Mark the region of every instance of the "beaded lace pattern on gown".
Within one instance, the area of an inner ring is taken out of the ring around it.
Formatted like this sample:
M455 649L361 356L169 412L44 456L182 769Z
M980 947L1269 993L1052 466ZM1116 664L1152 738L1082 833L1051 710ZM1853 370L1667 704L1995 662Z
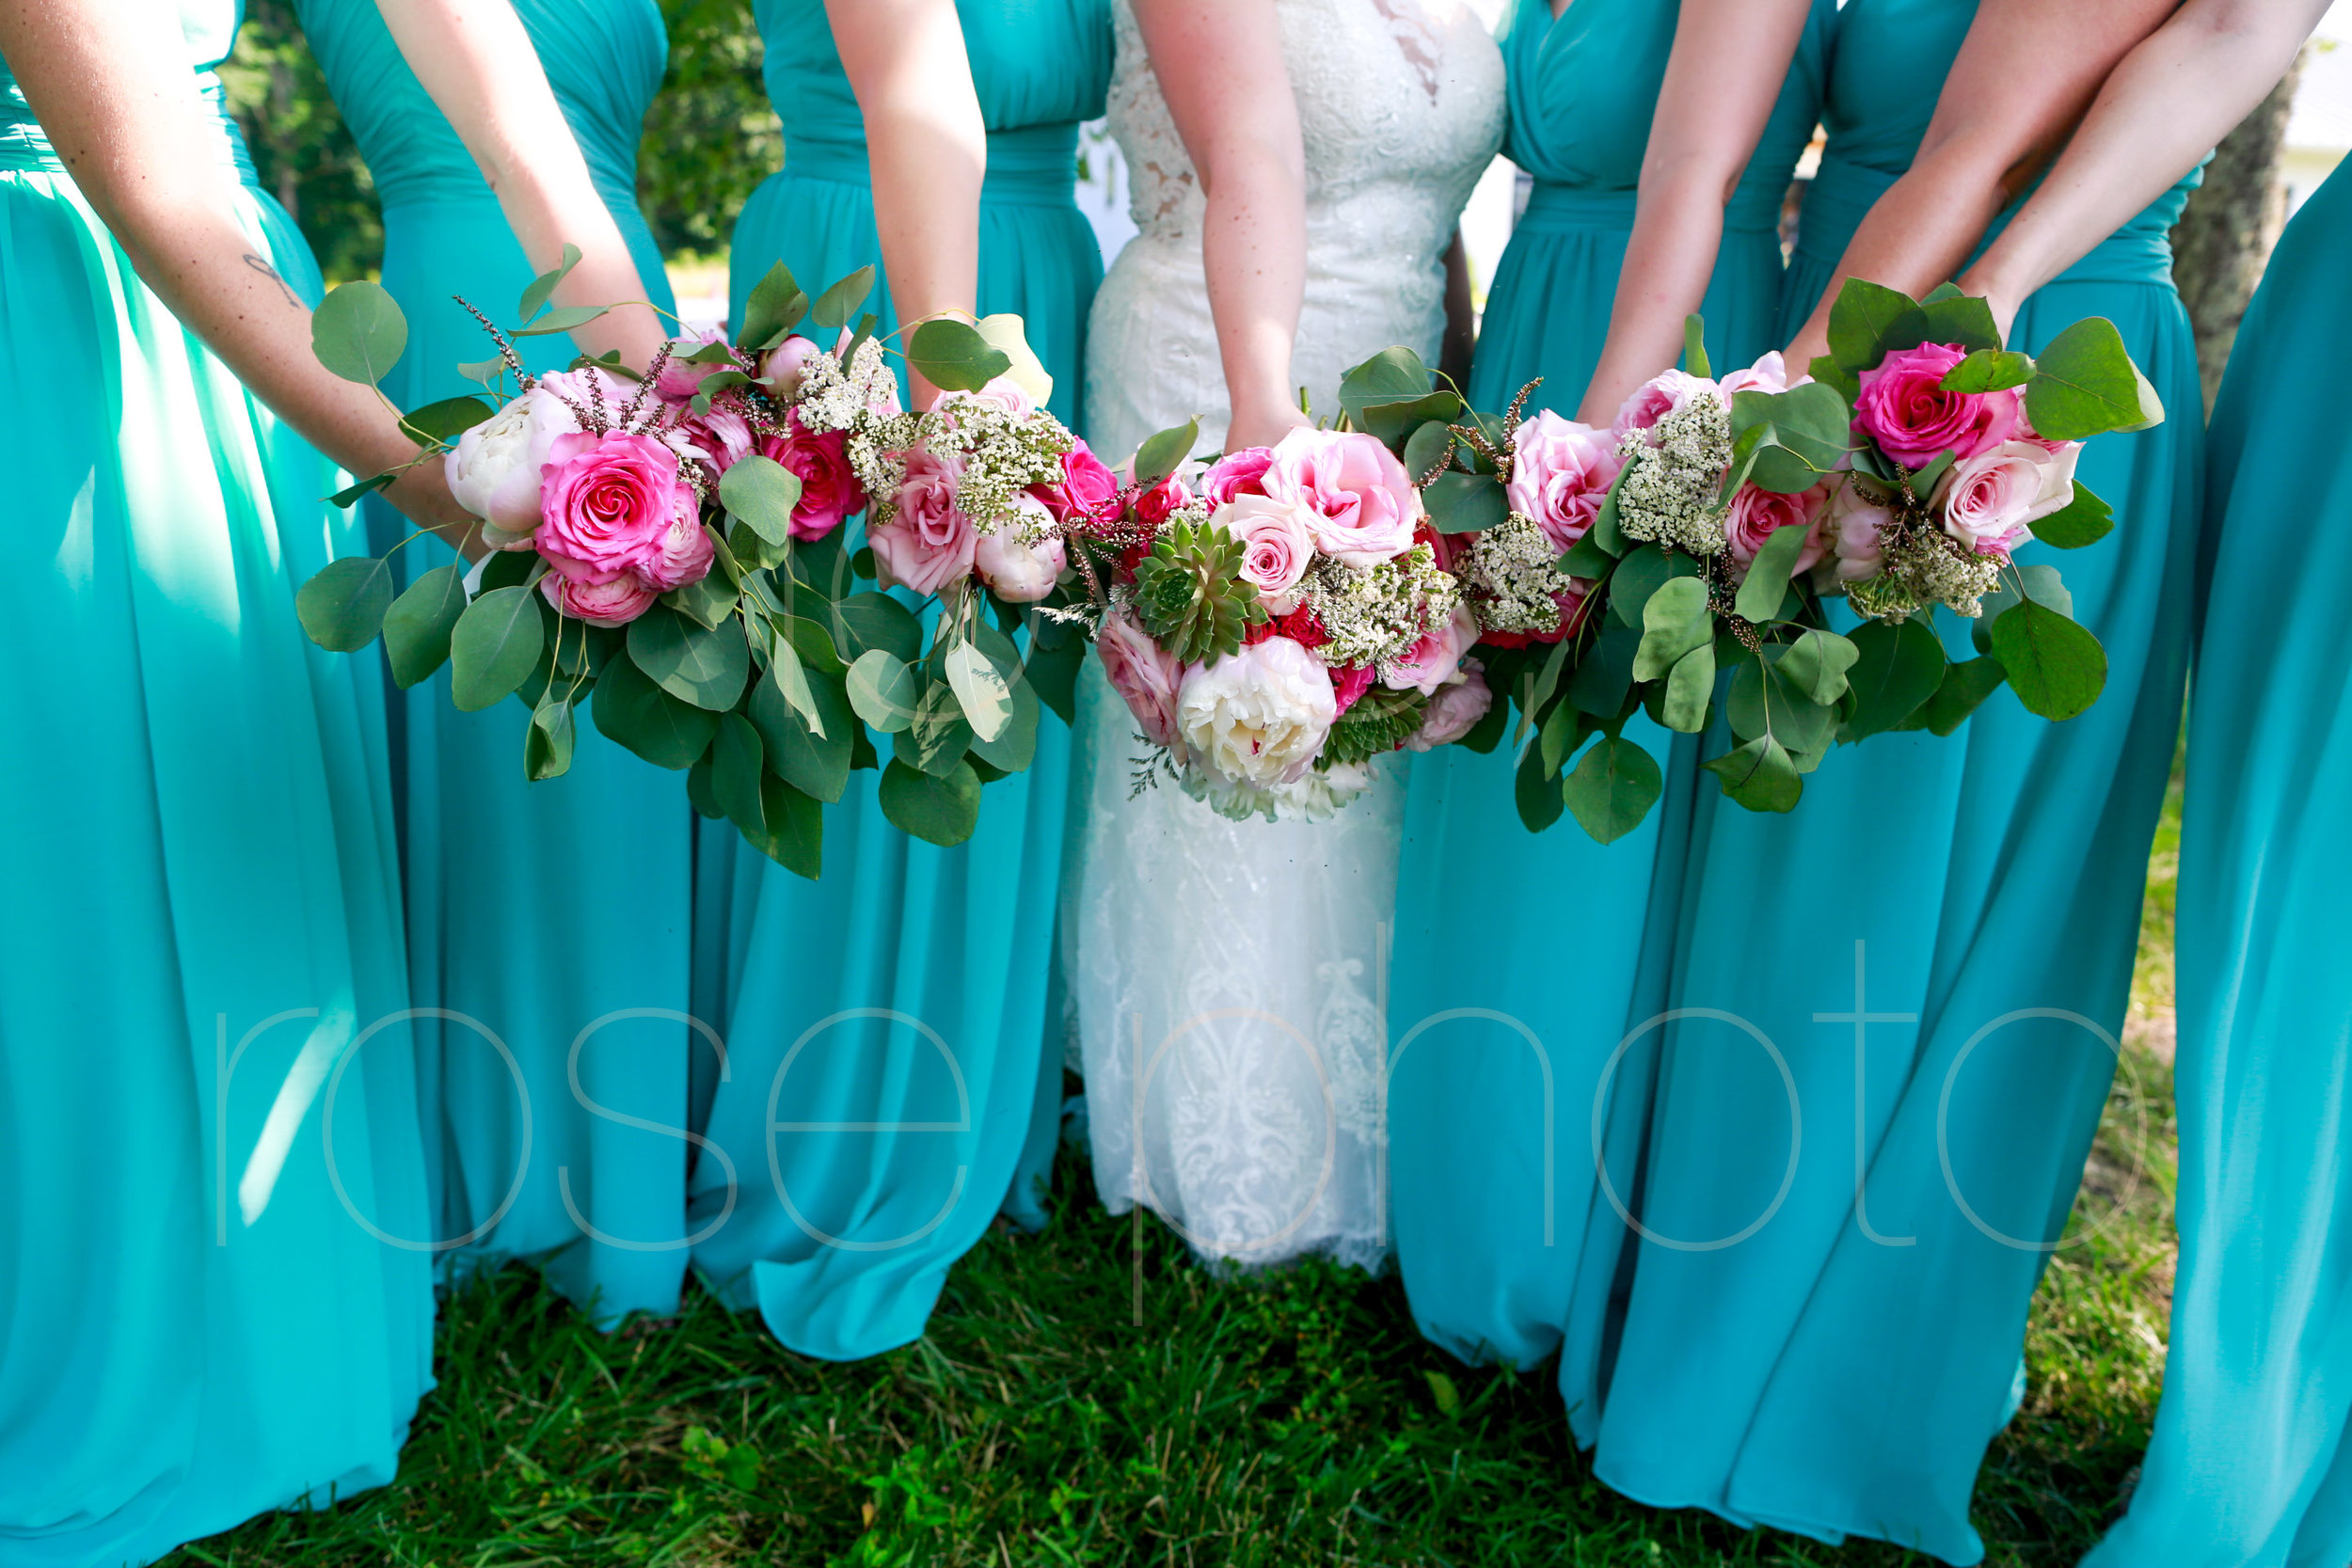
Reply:
M1086 1078L1096 1184L1114 1212L1142 1201L1170 1219L1201 1254L1256 1265L1315 1250L1370 1267L1384 1254L1384 947L1393 914L1402 812L1401 771L1380 763L1375 787L1327 821L1230 821L1166 784L1130 800L1130 760L1141 751L1131 717L1089 662L1080 692L1063 933L1070 1052ZM1335 410L1342 372L1391 343L1409 344L1434 364L1443 325L1443 254L1470 192L1500 146L1504 116L1501 55L1473 12L1440 0L1276 0L1307 162L1308 277L1292 371L1318 416ZM1119 0L1110 124L1128 164L1136 236L1116 259L1091 312L1087 368L1089 442L1113 461L1152 433L1200 415L1205 447L1221 439L1228 408L1200 259L1203 200L1124 0Z

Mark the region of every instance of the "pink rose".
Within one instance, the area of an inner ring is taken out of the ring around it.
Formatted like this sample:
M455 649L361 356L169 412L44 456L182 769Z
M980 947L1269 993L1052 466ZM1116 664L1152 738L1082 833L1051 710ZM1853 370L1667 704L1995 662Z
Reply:
M1399 659L1383 663L1380 673L1384 686L1391 689L1416 689L1427 696L1454 677L1481 632L1474 613L1467 604L1457 604L1449 618L1428 631Z
M1888 508L1867 498L1851 483L1836 483L1824 512L1824 531L1829 539L1834 561L1833 583L1863 581L1879 574L1882 568L1883 533L1894 525L1893 514ZM1828 587L1817 571L1816 585Z
M808 366L820 351L811 340L794 333L768 351L761 361L759 375L768 382L771 395L779 402L788 404L796 397L806 375Z
M1374 566L1409 549L1422 512L1419 495L1400 462L1379 439L1368 434L1295 429L1276 446L1262 481L1266 494L1274 499L1302 503L1309 515L1311 532L1319 550L1344 564L1360 567Z
M1789 495L1770 491L1753 484L1742 485L1730 502L1725 521L1728 553L1741 569L1739 575L1743 580L1746 569L1770 536L1783 528L1797 527L1809 531L1791 574L1810 570L1829 549L1824 523L1831 482L1826 480L1803 492Z
M1184 671L1180 660L1160 647L1124 611L1105 615L1094 642L1106 680L1127 704L1147 738L1161 746L1177 747L1177 694Z
M2012 440L1954 465L1939 483L1933 500L1942 509L1945 532L1981 554L2006 558L2033 538L2029 525L2072 503L2078 444L2064 444L2057 450L2039 440Z
M1118 478L1081 439L1076 439L1062 460L1063 477L1058 484L1032 486L1032 492L1059 523L1081 526L1106 520L1115 514L1120 487Z
M1013 514L998 520L995 527L977 540L973 562L975 573L1003 600L1019 603L1035 602L1050 594L1067 562L1064 543L1058 536L1029 544L1023 535L1051 525L1053 518L1045 506L1030 494L1016 498Z
M577 370L553 372L535 378L534 390L562 400L564 405L594 417L600 408L607 421L616 421L621 411L637 396L639 386L600 368L586 367Z
M1784 357L1779 351L1767 352L1750 368L1735 371L1721 379L1720 391L1726 404L1740 391L1752 390L1772 394L1782 393L1790 388ZM1800 377L1800 384L1811 378Z
M1212 525L1244 542L1245 551L1239 576L1256 589L1260 601L1278 615L1295 608L1295 592L1311 562L1314 551L1309 515L1301 505L1263 496L1243 496L1217 508L1211 519Z
M1523 423L1515 436L1515 457L1506 491L1509 507L1534 520L1556 550L1565 552L1586 533L1624 463L1608 435L1544 409Z
M1650 430L1665 418L1685 408L1695 396L1719 392L1716 382L1672 368L1642 386L1621 405L1610 434L1618 440L1634 432Z
M715 329L706 330L670 341L671 357L666 360L656 384L657 394L667 400L683 404L696 395L705 377L723 370L739 368L729 359L713 362L697 362L685 357L715 342L724 343L724 334Z
M847 517L865 509L869 501L846 455L846 433L812 434L803 426L796 410L787 410L785 433L762 438L759 451L787 468L801 481L802 490L789 525L792 537L804 543L822 539L841 526Z
M1337 715L1344 715L1370 689L1376 678L1375 670L1368 666L1331 666L1329 673L1333 683Z
M657 601L658 594L629 575L606 583L580 582L551 571L540 578L539 586L545 597L560 613L598 626L620 626L641 616Z
M697 505L691 487L680 480L677 454L656 438L641 435L572 433L557 437L543 471L543 521L535 536L536 546L555 572L580 583L606 585L662 555L675 518L693 514Z
M1036 411L1037 404L1028 391L1008 374L994 377L977 391L949 394L949 402L963 401L993 408L1014 418L1027 417Z
M1133 507L1136 518L1151 530L1158 530L1172 512L1190 503L1194 498L1183 481L1173 473L1155 485L1138 493L1134 497Z
M1214 510L1242 495L1265 495L1264 478L1274 459L1271 449L1256 447L1224 454L1209 467L1202 481L1202 495Z
M1422 752L1460 740L1486 716L1493 702L1492 692L1484 681L1480 665L1474 660L1465 665L1461 680L1440 687L1424 708L1419 729L1406 739L1403 749Z
M917 447L898 454L905 462L904 477L891 518L868 529L868 542L888 579L927 596L969 575L974 562L978 535L975 521L955 505L955 489L961 473L961 461Z
M1892 459L1911 468L1922 467L1947 450L1963 460L1974 457L2010 438L2019 430L2021 399L2015 388L1982 395L1944 391L1939 383L1967 354L1956 345L1928 343L1888 355L1879 367L1860 373L1860 394L1854 406L1853 430L1872 440Z

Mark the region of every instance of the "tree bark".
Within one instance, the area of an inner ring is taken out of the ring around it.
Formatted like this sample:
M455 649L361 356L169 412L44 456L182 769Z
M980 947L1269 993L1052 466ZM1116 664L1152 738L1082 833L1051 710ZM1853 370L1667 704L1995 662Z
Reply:
M2175 278L2193 325L2205 404L2210 411L2242 317L2284 223L2286 189L2280 171L2284 140L2303 58L2300 55L2276 87L2217 147L2171 236Z

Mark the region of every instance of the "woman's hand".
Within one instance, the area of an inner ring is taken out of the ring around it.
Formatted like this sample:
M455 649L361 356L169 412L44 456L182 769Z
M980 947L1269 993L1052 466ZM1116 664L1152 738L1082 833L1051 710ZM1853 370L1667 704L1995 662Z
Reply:
M1283 404L1268 408L1233 408L1225 441L1225 450L1236 451L1251 447L1272 447L1293 430L1312 428L1312 421L1294 404Z
M445 462L432 457L408 468L384 492L385 498L416 526L437 533L469 562L478 561L487 550L482 540L482 523L454 499L447 480Z

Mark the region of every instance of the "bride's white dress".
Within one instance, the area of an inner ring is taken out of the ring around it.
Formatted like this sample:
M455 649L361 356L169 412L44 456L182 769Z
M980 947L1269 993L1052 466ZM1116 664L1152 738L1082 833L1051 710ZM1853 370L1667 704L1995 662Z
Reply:
M1370 1267L1384 1252L1384 962L1395 895L1403 791L1385 763L1375 787L1327 821L1229 821L1166 783L1131 800L1131 761L1141 750L1131 717L1089 660L1080 692L1062 941L1072 1054L1085 1076L1096 1185L1114 1212L1141 1201L1168 1218L1204 1255L1265 1264L1311 1249ZM1292 373L1319 417L1335 412L1342 372L1392 343L1411 345L1434 365L1442 329L1443 254L1470 192L1500 146L1505 107L1499 49L1468 6L1433 0L1275 0L1302 126L1307 167L1308 276ZM1087 357L1088 440L1112 462L1152 433L1200 415L1205 450L1220 442L1228 406L1201 265L1202 197L1124 0L1116 0L1117 56L1108 117L1128 166L1137 236L1120 253L1093 306Z

